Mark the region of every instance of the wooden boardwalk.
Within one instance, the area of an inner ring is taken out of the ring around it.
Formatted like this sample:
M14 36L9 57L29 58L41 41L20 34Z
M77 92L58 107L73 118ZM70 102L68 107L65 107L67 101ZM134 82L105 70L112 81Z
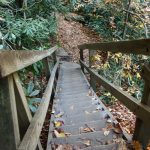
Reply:
M122 138L122 133L118 132L118 133L114 132L115 128L114 126L115 122L112 118L112 116L107 110L90 87L88 82L83 74L79 65L74 63L62 61L64 62L61 62L57 87L53 107L50 126L49 135L47 146L47 150L55 149L60 148L68 150L77 150L81 149L90 150L114 150L118 149L120 142Z

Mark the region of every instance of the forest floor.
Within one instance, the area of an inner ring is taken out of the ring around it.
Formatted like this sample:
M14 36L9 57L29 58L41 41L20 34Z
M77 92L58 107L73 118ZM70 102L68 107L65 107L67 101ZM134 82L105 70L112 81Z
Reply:
M87 27L82 25L81 23L73 21L72 20L68 21L62 16L59 16L58 27L58 40L61 46L62 47L63 47L72 59L73 62L78 62L79 58L79 50L77 46L84 43L89 43L100 42L102 40L100 36L92 30ZM70 15L74 15L76 14L72 14Z
M78 62L79 58L79 50L77 46L78 45L85 43L91 43L98 42L102 41L102 38L96 33L91 29L90 29L87 27L82 25L81 23L70 20L69 21L65 19L63 18L65 17L59 17L58 26L58 40L62 48L64 48L72 59L73 62ZM115 101L113 105L107 106L114 116L114 117L120 124L123 128L128 134L132 135L135 127L135 115L131 112L123 105L118 101ZM72 14L70 15L75 15L73 14Z

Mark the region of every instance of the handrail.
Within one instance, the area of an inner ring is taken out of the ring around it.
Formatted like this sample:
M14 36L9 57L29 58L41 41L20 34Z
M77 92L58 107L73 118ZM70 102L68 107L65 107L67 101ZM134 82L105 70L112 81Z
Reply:
M56 46L47 50L41 51L33 50L35 51L19 50L21 51L16 50L18 51L1 51L0 54L0 78L5 77L11 74L28 66L41 60L46 57L51 55L56 51L58 47Z
M120 101L129 109L136 115L145 122L150 125L150 107L146 106L147 105L142 104L138 101L137 100L137 99L131 96L126 92L122 90L117 86L116 86L108 81L108 80L104 78L92 69L82 61L80 59L80 62L81 66L85 68L93 77L94 79L114 96Z
M58 73L59 60L57 60L56 54L57 46L44 51L1 51L0 54L0 115L0 121L1 119L0 128L0 133L1 131L0 138L1 140L0 145L0 149L4 149L7 150L11 149L16 150L31 150L36 149L43 150L41 143L39 139L40 135L47 111L51 97L52 93L54 92L56 81L57 81ZM19 77L17 71L35 63L42 60L43 64L43 69L46 77L50 77L49 81L41 102L33 118L29 109L26 96ZM50 65L54 65L52 72L50 67ZM51 56L53 57L48 57Z
M55 75L57 71L59 63L59 61L58 60L54 67L52 71L51 76L49 80L48 85L43 96L42 101L36 113L32 119L29 127L19 147L18 146L18 150L34 150L36 148L41 131L45 118L49 104L51 95L52 94L52 90L55 77Z
M82 50L86 49L93 50L109 51L112 52L118 52L130 54L138 54L149 55L150 57L150 39L142 39L138 40L127 41L111 42L99 43L83 44L78 46L79 49Z
M85 68L90 75L90 83L93 88L93 90L96 90L96 82L99 82L100 84L127 107L136 115L136 121L134 133L133 138L133 140L140 141L145 149L150 139L150 132L149 128L150 124L149 119L150 121L150 65L145 65L143 66L141 74L145 81L144 90L143 94L142 99L140 102L133 97L128 94L124 91L122 90L118 87L111 83L100 75L90 68L91 64L91 56L93 51L91 50L97 50L104 51L117 52L131 54L141 54L150 56L150 39L140 39L142 40L123 41L115 42L99 43L87 44L79 45L78 47L80 50L80 62L83 73ZM89 51L89 66L88 66L84 63L84 59L83 52L86 49L90 50Z

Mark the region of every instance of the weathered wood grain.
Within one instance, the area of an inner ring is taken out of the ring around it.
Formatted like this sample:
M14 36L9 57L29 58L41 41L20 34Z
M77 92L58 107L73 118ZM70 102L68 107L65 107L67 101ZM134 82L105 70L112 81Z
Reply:
M150 135L149 124L145 123L142 119L137 116L135 128L135 130L134 134L133 139L139 141L143 146L145 150L147 146L147 143L148 145L150 139ZM144 66L142 70L142 74L141 72L143 79L144 77L145 83L143 95L141 102L141 103L150 107L150 84L149 86L150 80L150 67L148 64Z
M12 87L13 87L12 82L12 77L9 76L2 79L0 79L0 149L3 150L15 150L19 141L18 128L16 124L17 122L16 113L15 108L14 95ZM15 120L16 122L16 123L14 122ZM12 105L13 102L13 107ZM11 113L13 112L14 114ZM15 126L16 125L16 128Z
M31 119L32 121L32 116L28 106L26 97L24 93L23 87L22 87L20 79L17 73L15 73L13 74L14 82L15 95L17 107L18 120L19 122L20 136L21 140L22 140L30 124ZM39 150L42 150L42 145L41 147L40 139L38 142L38 146L37 146Z
M82 49L83 52L83 49L96 50L107 51L114 52L118 52L130 54L137 54L150 55L150 39L140 39L140 40L124 41L114 42L98 43L87 44L79 45L79 49Z
M24 50L16 51L1 51L0 54L0 77L4 77L9 75L10 74L22 69L40 60L41 60L46 57L51 55L52 54L56 51L58 47L56 45L55 47L48 49L50 50L40 51L28 51Z

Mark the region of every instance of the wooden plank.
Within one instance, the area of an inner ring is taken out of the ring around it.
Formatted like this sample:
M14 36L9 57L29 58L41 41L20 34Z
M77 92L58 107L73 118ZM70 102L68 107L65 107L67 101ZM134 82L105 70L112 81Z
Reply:
M52 73L51 74L50 81L49 79L48 85L42 99L43 100L40 105L32 120L31 121L30 125L20 145L18 148L18 150L34 150L36 148L37 144L41 131L45 118L47 111L50 100L50 99L52 92L53 85L54 81L55 75L56 74L59 63L60 62L57 62L53 69Z
M78 46L80 50L81 49L98 50L104 51L117 52L125 53L129 54L133 53L131 54L137 54L150 55L150 39L142 39L140 40L125 41L113 42L100 43L86 44L80 45Z
M15 125L13 121L14 121L12 113L12 105L11 107L12 94L10 92L10 88L11 88L9 84L10 77L6 77L2 79L0 79L0 149L3 150L16 150L16 143L15 138L14 125Z
M23 86L22 88L21 82L17 73L14 73L13 75L15 84L17 89L16 91L17 92L18 90L18 94L16 93L17 97L19 100L17 100L17 101L20 107L21 103L22 103L23 107L22 105L23 108L21 109L24 109L25 113L26 114L29 121L31 121L32 117L31 113L28 106L26 97L24 93ZM25 116L24 114L23 116Z
M49 65L48 58L44 58L42 62L43 62L43 68L44 66L43 71L45 73L47 80L49 79L50 75L50 69Z
M149 64L145 64L142 69L142 70L141 74L144 79L145 81L146 79L146 83L147 81L150 85L150 65Z
M19 123L20 132L20 136L21 140L22 140L29 126L32 119L32 116L28 106L26 97L24 93L23 86L22 88L21 82L17 73L14 73L13 75L15 84L15 88L16 102L18 107L17 108ZM42 147L39 139L38 144L38 149L41 150L42 150Z
M96 92L96 82L93 77L94 76L90 74L90 84L94 91ZM89 67L91 68L93 64L92 63L92 56L94 55L95 51L94 50L92 51L89 50Z
M80 60L84 61L83 51L84 50L80 48ZM84 67L81 66L81 69L84 73Z
M18 117L17 112L16 101L15 97L14 84L12 75L8 77L9 88L10 96L11 100L10 98L11 110L13 122L14 126L13 124L14 129L15 139L16 145L17 147L20 143L20 133L19 128Z
M30 122L32 118L31 113L28 106L26 97L24 93L23 88L21 84L21 82L17 73L16 73L14 74L13 75L15 84L15 88L16 102L18 107L17 107L19 122L20 132L21 140L22 140L28 127L29 127Z
M96 72L94 70L90 69L89 68L84 62L80 60L81 65L91 74L92 74L97 82L98 82L107 90L120 101L129 109L137 116L149 125L150 125L150 121L149 123L150 117L150 107L147 106L139 102L138 100L131 96L126 92L120 89L120 87L116 86L101 76Z
M144 122L143 121L143 120L137 117L136 121L135 130L134 134L133 139L139 141L143 146L145 150L147 146L147 143L148 145L150 139L150 135L149 124L148 124ZM143 79L144 77L145 83L143 96L141 102L141 103L146 105L150 107L150 87L149 83L150 79L149 80L150 75L149 77L150 73L150 66L148 65L146 65L143 67L142 74Z
M58 47L56 45L55 47L48 49L50 50L40 51L28 51L24 50L16 51L1 51L0 54L0 58L1 62L0 65L0 77L4 77L9 75L10 74L11 74L28 66L36 62L41 60L46 57L51 55L56 51Z

